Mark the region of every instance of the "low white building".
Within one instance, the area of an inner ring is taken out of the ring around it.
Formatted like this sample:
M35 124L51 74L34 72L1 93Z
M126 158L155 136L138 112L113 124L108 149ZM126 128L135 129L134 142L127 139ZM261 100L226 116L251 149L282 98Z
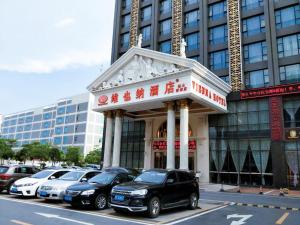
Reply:
M57 146L64 151L70 146L75 146L80 147L84 156L93 149L102 147L103 122L103 114L93 111L94 96L89 93L85 93L79 95L73 96L59 100L53 104L8 115L4 115L1 130L1 138L17 139L17 147L33 142L50 143Z
M98 112L103 112L106 116L106 125L104 159L104 167L120 165L120 157L122 141L122 120L124 116L136 121L141 120L145 121L145 131L143 165L144 169L155 168L177 168L198 171L202 173L200 180L204 182L209 182L209 137L208 114L222 113L227 112L226 96L231 90L231 86L226 83L195 60L141 48L133 47L120 58L105 72L87 88L95 95L94 110ZM134 160L133 156L130 160Z

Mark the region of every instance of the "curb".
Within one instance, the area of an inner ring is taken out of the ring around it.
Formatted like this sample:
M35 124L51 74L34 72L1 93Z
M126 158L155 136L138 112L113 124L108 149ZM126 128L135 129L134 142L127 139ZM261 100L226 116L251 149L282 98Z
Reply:
M237 203L233 202L232 205L243 206L253 207L262 208L278 209L285 210L296 211L300 211L300 208L284 207L277 206L271 205L254 204L246 203Z

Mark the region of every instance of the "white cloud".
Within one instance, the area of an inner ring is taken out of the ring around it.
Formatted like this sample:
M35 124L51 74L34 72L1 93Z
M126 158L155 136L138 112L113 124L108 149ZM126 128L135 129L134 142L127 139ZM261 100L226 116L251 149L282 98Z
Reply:
M55 71L61 70L72 67L89 66L99 65L109 60L107 56L106 52L80 52L70 52L66 54L57 56L53 59L48 60L32 59L26 60L19 64L0 64L0 70L23 73L51 73Z
M64 18L53 25L57 28L64 28L71 25L75 23L76 20L74 18L70 17L65 17L67 18Z

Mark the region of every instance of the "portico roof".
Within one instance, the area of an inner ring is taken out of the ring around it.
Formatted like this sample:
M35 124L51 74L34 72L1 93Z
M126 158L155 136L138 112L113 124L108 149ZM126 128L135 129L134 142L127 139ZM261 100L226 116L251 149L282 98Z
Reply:
M158 109L162 107L164 102L186 98L191 99L195 105L204 106L216 112L227 112L226 96L231 90L231 86L229 85L205 67L195 60L185 58L178 56L137 47L132 47L93 82L88 86L88 90L96 96L94 106L94 110L100 112L117 109L122 109L128 112L144 111L151 109Z

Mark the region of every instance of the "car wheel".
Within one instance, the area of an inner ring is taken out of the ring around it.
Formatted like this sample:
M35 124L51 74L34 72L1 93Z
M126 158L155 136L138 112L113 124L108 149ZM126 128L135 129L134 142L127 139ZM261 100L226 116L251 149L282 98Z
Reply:
M189 201L189 209L192 209L193 210L197 208L198 204L198 197L196 193L192 193L190 196Z
M148 206L148 215L150 218L154 218L159 217L157 216L161 213L160 212L161 207L159 198L155 197L151 198L153 199L150 199Z
M96 209L97 209L101 210L106 208L107 206L107 197L103 194L101 194L97 196L95 200L95 204L94 204Z

